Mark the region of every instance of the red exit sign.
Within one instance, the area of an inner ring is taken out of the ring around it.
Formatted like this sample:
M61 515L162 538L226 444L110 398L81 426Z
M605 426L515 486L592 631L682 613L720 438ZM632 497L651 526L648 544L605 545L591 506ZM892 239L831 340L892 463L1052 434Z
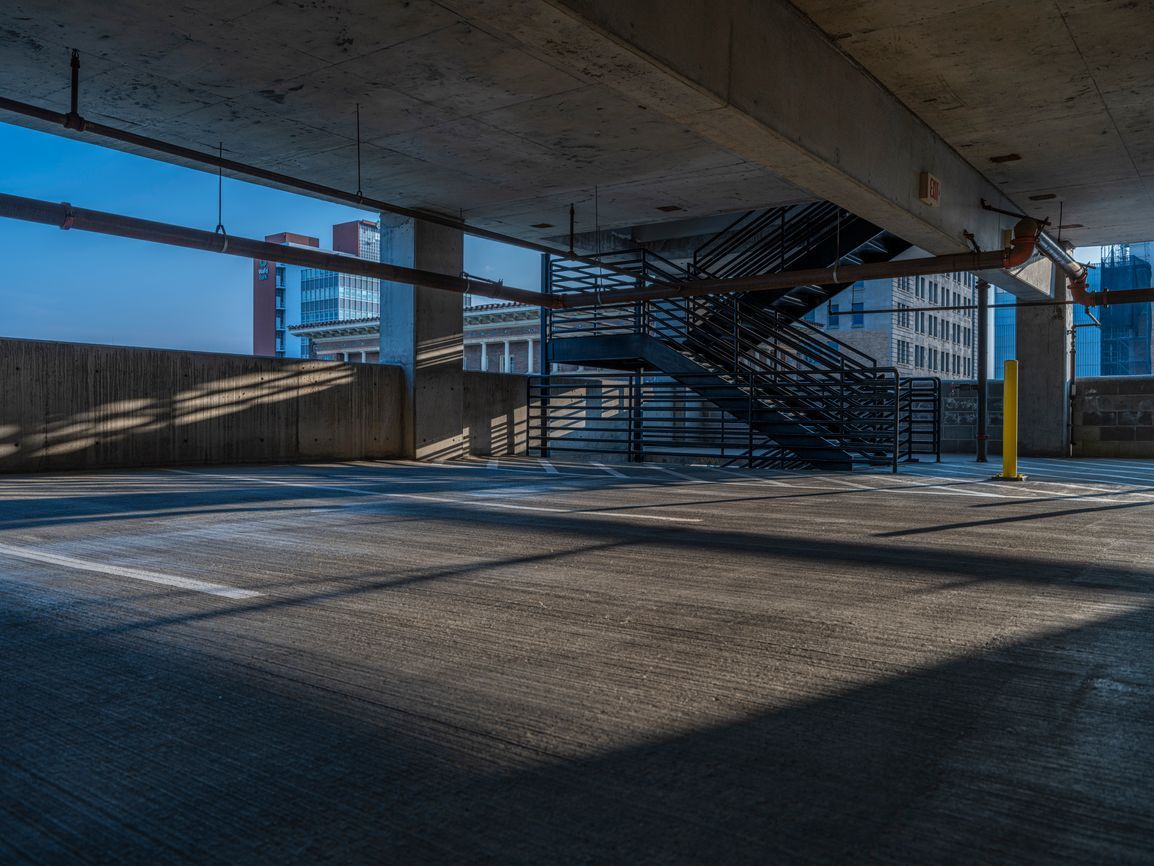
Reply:
M941 182L937 177L927 172L921 172L919 176L919 198L921 202L929 206L936 207L940 206L941 200Z

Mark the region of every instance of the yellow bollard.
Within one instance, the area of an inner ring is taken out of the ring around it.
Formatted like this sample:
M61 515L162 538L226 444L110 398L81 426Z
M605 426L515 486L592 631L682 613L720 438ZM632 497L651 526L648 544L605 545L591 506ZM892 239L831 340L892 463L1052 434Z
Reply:
M1011 481L1023 481L1026 477L1017 473L1018 426L1018 362L1014 360L1005 360L1004 366L1003 421L1002 452L1002 471L1000 475L994 476L994 480Z

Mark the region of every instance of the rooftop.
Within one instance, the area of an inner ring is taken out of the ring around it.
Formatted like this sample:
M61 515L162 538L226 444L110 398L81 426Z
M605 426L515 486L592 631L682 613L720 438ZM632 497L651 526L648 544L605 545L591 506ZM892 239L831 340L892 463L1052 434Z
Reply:
M393 462L44 475L0 479L0 655L7 697L0 727L6 771L0 778L0 852L6 862L79 862L90 850L115 851L118 862L155 862L178 854L192 862L438 862L487 858L504 862L658 862L843 862L862 858L908 862L1146 862L1154 813L1154 663L1148 650L1154 588L1148 560L1154 471L1127 461L1023 461L1027 483L994 484L972 463L929 465L901 477L503 460L440 465Z

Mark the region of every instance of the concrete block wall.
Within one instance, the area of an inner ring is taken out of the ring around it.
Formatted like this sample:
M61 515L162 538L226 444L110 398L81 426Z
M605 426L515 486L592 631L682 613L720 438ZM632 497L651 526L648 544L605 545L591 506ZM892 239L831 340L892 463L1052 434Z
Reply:
M978 387L976 381L943 381L942 386L942 452L949 453L976 454L976 431ZM1001 380L987 382L988 454L1000 454L1002 437L1002 398L1003 392Z
M1154 378L1142 377L1080 378L1075 384L1075 396L1073 410L1073 433L1075 444L1074 456L1092 457L1154 458Z
M0 339L0 471L15 472L146 466L378 458L397 456L401 446L401 371L395 367L7 339Z

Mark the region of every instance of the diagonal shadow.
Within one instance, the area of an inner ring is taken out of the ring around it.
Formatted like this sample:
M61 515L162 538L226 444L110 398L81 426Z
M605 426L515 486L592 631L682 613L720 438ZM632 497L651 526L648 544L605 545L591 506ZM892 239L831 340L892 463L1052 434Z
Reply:
M233 604L196 612L129 623L98 630L97 634L116 634L246 615L262 612L308 606L329 601L400 589L434 581L473 576L498 569L556 561L573 556L612 549L622 542L605 542L574 548L470 564L465 566L419 571L405 576L364 582L362 578L348 578L347 581L356 581L356 585L239 605ZM270 588L262 584L259 589ZM320 580L331 581L326 577Z
M1141 502L1104 505L1081 508L1016 515L955 523L875 533L873 537L884 538L899 537L994 525L1033 521L1078 515L1154 506L1154 501Z
M1148 607L911 669L905 659L871 671L866 680L832 692L821 672L831 662L826 652L794 658L732 651L701 658L703 668L655 678L641 653L623 657L608 632L589 660L596 668L559 684L554 664L564 656L566 633L543 646L527 634L496 635L477 649L493 674L507 666L510 680L488 677L465 690L452 674L460 658L447 646L436 675L418 676L402 642L372 660L374 674L353 685L332 680L341 659L362 661L356 646L333 645L325 657L300 652L290 675L276 664L278 652L221 644L209 649L76 629L76 624L9 604L0 607L0 681L8 698L0 723L0 849L11 863L341 863L948 863L1149 862L1154 856L1154 760L1147 747L1154 728L1154 660L1148 650L1154 619ZM712 678L719 664L741 671L762 699L743 702ZM632 674L630 703L597 676L621 670Z

